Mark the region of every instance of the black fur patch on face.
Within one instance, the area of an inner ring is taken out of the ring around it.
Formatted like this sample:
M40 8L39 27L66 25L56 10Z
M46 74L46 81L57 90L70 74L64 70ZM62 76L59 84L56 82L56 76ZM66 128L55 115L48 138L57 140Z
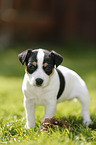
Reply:
M50 75L52 73L54 66L53 60L52 56L51 56L49 51L44 50L44 55L45 53L44 57L43 65L43 69L47 75ZM47 63L46 67L44 64Z
M26 64L27 68L27 72L30 74L32 74L34 72L36 72L34 71L38 68L37 63L37 55L38 51L33 51L29 56L28 60ZM36 65L34 65L34 62L36 62Z

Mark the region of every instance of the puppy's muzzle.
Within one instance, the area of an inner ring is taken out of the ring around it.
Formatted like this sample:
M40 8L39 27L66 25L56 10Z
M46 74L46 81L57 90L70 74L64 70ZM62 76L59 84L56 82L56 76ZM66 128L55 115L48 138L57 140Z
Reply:
M40 78L37 78L36 80L36 84L37 86L41 86L42 85L44 80Z

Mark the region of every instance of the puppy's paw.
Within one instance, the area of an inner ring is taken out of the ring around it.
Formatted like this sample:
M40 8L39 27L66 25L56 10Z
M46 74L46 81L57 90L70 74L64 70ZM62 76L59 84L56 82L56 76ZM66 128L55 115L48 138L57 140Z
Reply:
M90 120L87 121L85 120L83 121L84 125L88 127L90 125L94 123Z
M25 130L26 129L30 130L28 129L34 129L35 127L35 125L30 125L30 127L27 123L25 126Z

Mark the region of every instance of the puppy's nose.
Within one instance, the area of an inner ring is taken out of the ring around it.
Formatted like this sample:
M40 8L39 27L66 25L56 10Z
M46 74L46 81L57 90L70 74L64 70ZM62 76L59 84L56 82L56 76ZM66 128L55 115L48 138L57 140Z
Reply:
M43 79L39 78L36 79L36 84L37 86L41 86L43 82Z

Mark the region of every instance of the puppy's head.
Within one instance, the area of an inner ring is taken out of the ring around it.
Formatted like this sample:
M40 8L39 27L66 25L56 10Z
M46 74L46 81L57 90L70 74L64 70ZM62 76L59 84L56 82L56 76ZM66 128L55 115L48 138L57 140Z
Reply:
M28 76L29 83L34 86L42 87L40 86L44 87L49 84L48 83L50 78L54 72L54 67L58 67L62 62L63 60L62 56L57 53L54 51L49 52L49 51L41 49L39 49L33 50L29 49L25 51L24 51L18 55L20 62L24 65L25 63L26 68L25 70Z

